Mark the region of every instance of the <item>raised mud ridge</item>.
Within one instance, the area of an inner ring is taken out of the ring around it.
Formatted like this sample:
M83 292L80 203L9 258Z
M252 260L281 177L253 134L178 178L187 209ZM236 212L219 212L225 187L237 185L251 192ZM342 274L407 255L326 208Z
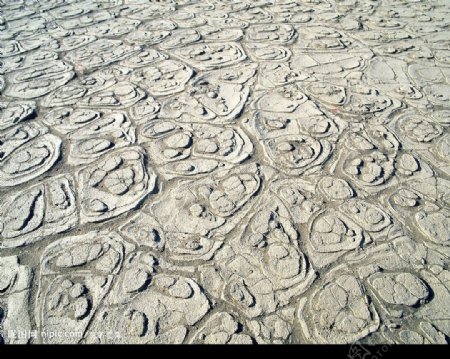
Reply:
M450 336L450 83L450 11L447 0L248 0L155 1L151 0L0 0L0 343L446 343Z

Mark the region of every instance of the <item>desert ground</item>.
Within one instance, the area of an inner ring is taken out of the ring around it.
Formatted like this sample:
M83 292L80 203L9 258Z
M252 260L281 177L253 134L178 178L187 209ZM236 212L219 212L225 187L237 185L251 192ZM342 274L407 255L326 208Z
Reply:
M40 343L235 344L341 343L365 346L371 344L446 344L450 336L450 84L450 6L447 0L234 0L173 1L131 0L0 0L0 342L8 344Z

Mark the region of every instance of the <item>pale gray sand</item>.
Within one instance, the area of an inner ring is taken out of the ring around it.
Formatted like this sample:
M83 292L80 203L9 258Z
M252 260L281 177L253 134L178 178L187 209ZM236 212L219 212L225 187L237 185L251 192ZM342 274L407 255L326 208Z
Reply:
M242 1L50 0L40 1L0 0L0 340L10 343L446 343L450 335L449 217L450 211L449 8L447 1L295 0Z

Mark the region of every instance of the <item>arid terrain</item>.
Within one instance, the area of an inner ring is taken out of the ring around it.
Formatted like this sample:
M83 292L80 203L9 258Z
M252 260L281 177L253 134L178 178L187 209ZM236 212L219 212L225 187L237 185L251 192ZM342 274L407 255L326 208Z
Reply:
M171 1L133 0L0 0L0 343L198 343L239 344L262 343L339 343L356 344L448 343L450 335L450 83L450 8L448 0L192 0Z

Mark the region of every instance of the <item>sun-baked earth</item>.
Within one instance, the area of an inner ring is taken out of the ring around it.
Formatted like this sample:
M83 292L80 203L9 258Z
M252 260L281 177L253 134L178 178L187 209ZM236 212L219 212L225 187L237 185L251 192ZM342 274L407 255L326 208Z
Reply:
M0 343L446 343L450 336L450 107L450 8L447 0L248 0L157 1L147 0L0 0Z

